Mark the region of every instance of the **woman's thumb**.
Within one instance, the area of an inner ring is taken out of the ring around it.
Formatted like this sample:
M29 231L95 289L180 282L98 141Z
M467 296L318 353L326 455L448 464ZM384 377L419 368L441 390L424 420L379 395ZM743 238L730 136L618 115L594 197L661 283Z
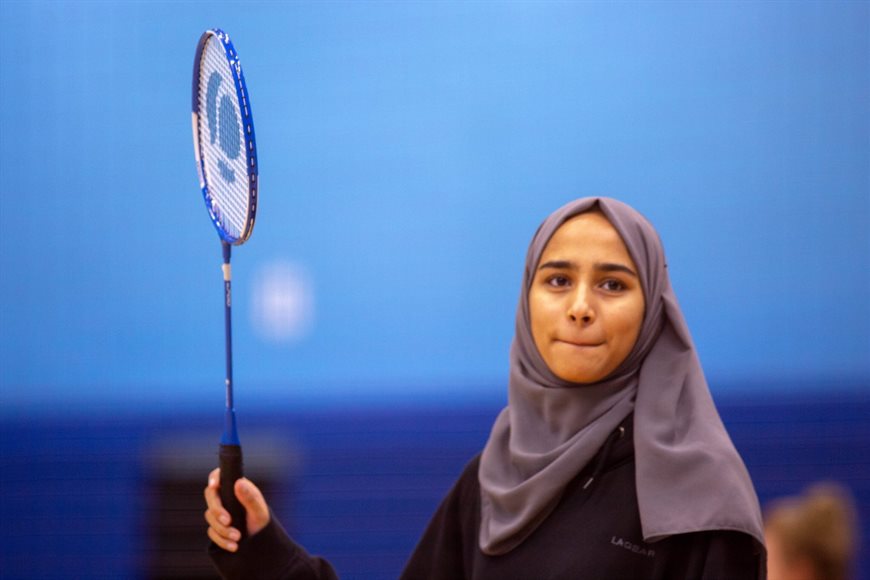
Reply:
M235 482L235 494L247 512L248 533L252 535L256 533L268 523L270 518L269 509L264 498L262 493L256 485L246 478L241 478Z

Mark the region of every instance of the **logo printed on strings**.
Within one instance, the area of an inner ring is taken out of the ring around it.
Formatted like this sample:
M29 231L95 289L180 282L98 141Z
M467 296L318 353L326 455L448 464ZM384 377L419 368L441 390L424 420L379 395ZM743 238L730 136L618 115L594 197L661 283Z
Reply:
M234 160L238 158L241 152L240 129L233 101L230 95L220 91L223 80L219 72L213 72L210 76L207 84L206 99L206 111L210 137L210 142L213 146L216 142L228 160ZM235 182L235 172L224 159L217 159L219 172L224 181L230 184Z

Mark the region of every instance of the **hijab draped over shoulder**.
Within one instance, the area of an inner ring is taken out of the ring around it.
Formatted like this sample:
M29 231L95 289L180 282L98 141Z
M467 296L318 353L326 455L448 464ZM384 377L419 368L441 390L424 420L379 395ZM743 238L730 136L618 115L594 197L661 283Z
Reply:
M637 494L644 540L651 542L676 534L710 530L734 530L744 532L764 543L758 500L748 474L723 425L711 397L695 348L669 279L662 244L650 222L626 204L609 198L582 198L561 207L542 223L528 248L510 358L508 406L498 415L482 454L478 476L483 497L479 543L484 554L505 554L523 542L556 507L564 490L603 445L608 436L633 411ZM591 210L599 210L617 230L638 269L646 305L640 333L631 353L611 375L594 384L578 384L564 381L552 373L537 350L531 331L528 298L538 261L554 232L568 219Z

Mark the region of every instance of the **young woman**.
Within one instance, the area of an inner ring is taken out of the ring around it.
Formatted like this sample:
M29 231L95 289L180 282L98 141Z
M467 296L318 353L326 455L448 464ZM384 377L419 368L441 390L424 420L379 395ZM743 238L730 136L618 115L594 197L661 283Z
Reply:
M713 404L694 346L670 284L661 242L649 222L629 206L609 198L584 198L565 205L547 218L535 234L528 251L511 352L507 407L498 415L483 452L470 462L431 520L401 578L463 579L752 579L765 577L765 553L759 504L744 464L732 445ZM267 578L336 578L327 561L310 555L289 538L272 515L257 488L245 479L236 483L235 492L245 506L250 537L241 542L218 499L217 471L211 473L205 492L213 559L224 577Z

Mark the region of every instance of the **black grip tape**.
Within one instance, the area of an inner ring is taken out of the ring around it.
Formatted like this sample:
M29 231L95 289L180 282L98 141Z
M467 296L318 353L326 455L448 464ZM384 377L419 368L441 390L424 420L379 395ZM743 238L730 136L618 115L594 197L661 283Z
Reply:
M220 498L225 509L231 514L231 526L239 530L243 538L247 536L246 523L246 513L244 508L237 498L234 492L234 482L243 476L243 467L241 447L237 445L227 445L221 444L219 452L220 480Z

